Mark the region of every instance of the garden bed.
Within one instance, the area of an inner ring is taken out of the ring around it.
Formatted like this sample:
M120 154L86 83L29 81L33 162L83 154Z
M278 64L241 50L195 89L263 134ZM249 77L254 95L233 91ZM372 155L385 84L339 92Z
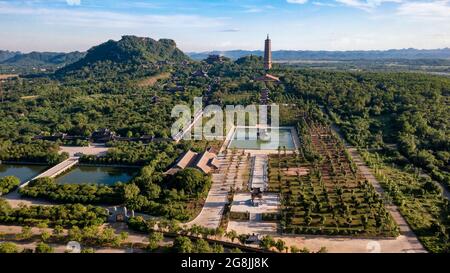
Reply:
M372 186L355 167L339 139L333 135L329 127L310 121L299 124L299 132L302 132L302 148L294 155L288 155L282 152L269 158L269 189L280 193L281 205L282 210L280 223L283 233L334 235L371 236L394 237L398 235L398 228L390 214L386 210L383 202ZM307 174L295 171L309 169Z

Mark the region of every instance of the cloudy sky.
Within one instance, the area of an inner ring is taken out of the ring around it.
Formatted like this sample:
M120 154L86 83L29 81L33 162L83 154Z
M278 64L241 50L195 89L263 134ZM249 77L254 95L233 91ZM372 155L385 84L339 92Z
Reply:
M266 34L270 33L274 49L325 50L358 50L404 48L437 48L450 47L450 0L252 0L71 0L0 0L0 49L27 51L63 51L84 50L109 39L119 39L121 35L130 34L155 38L173 38L182 50L189 51L225 50L234 49L262 49Z

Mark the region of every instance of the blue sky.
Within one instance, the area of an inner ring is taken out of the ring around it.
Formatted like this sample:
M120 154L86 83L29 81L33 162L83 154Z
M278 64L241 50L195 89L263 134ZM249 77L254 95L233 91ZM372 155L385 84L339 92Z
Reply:
M228 50L233 49L261 49L267 32L271 36L274 50L281 49L316 50L358 50L404 48L437 48L450 47L450 0L251 0L63 0L0 0L0 49L27 51L63 51L84 50L109 39L119 39L122 35L129 34L156 38L173 38L183 51Z

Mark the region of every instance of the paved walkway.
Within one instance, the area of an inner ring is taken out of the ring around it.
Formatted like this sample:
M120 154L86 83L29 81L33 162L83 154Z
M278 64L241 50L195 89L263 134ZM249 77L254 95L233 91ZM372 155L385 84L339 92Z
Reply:
M212 174L212 184L204 205L199 215L195 219L190 222L186 223L187 226L195 225L194 224L210 228L217 228L220 224L221 219L224 207L228 201L227 198L228 192L231 185L230 183L225 183L227 163L224 155L219 155L218 157L220 164L219 168L219 172Z
M47 177L51 177L53 178L57 176L71 168L79 162L79 157L69 157L68 159L56 165L42 173L20 185L20 188L22 188L29 184L30 181L40 178Z
M215 228L219 227L225 205L228 203L228 193L231 187L238 189L243 189L246 183L243 179L243 175L248 167L246 156L241 154L230 154L227 155L221 154L218 157L220 163L219 170L215 173L212 174L212 184L203 208L199 215L195 219L185 224L188 226L194 225L194 224L210 228Z
M276 232L278 227L277 223L273 222L267 222L252 220L247 221L229 221L227 228L228 232L232 230L236 231L239 234L255 234L264 235L279 236L279 233ZM284 236L281 237L284 241Z
M385 194L384 190L379 182L372 173L359 154L356 148L348 144L345 140L341 135L339 129L334 126L332 126L333 131L341 138L345 146L349 152L354 162L360 171L364 176L373 186L376 191L380 196L384 196ZM390 213L400 229L401 234L405 237L405 240L409 242L415 251L425 252L425 249L407 223L405 219L401 214L397 206L391 203L392 204L385 204L386 208Z
M68 153L70 157L75 157L77 153L81 153L87 155L96 155L100 156L106 154L109 148L107 147L103 144L97 144L93 143L95 144L89 144L91 145L85 147L73 146L61 146L60 148L60 152L66 152Z
M420 242L417 237L411 229L405 219L401 214L397 206L391 203L392 204L385 204L386 209L388 210L399 227L402 235L404 235L406 240L410 242L414 249L426 251ZM354 162L357 166L360 171L365 177L373 186L378 193L382 196L385 196L384 190L378 181L364 162L360 156L356 148L349 146L348 150Z
M410 240L406 235L401 235L394 239L389 239L377 238L373 239L340 237L305 235L294 235L296 236L285 235L281 236L276 234L272 234L275 239L283 239L288 246L294 245L301 248L305 247L312 251L317 252L321 247L325 247L329 253L420 253L427 252L420 246L411 244Z
M263 193L260 205L254 206L250 203L251 199L251 193L238 193L235 194L232 206L230 211L237 212L249 212L249 221L238 221L230 220L228 224L227 231L234 230L240 234L268 234L277 235L277 222L268 222L262 221L262 213L275 213L279 211L279 195L274 193Z
M18 208L22 205L31 206L39 206L37 205L46 206L50 206L56 204L51 202L43 200L34 199L34 198L23 197L19 194L18 189L15 190L1 197L3 199L7 201L12 208Z
M251 180L251 188L260 188L262 192L263 191L267 190L268 184L268 178L267 174L268 162L268 156L263 154L258 154L254 156L253 157L252 173Z

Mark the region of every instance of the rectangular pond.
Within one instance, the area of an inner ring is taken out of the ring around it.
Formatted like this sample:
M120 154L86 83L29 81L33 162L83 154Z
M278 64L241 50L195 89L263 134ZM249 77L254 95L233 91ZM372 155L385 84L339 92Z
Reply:
M56 182L62 184L93 184L112 185L118 182L122 182L125 183L129 181L138 173L139 169L137 168L118 167L96 166L75 166L72 170L56 178Z
M15 164L0 164L0 178L7 176L14 176L20 179L22 181L20 182L25 182L33 178L48 168L48 166L42 165L37 165Z
M283 148L284 147L288 150L293 150L296 148L291 130L290 128L269 128L264 130L256 128L249 128L239 127L235 129L235 130L228 148L244 149L253 150L278 150L279 147Z

